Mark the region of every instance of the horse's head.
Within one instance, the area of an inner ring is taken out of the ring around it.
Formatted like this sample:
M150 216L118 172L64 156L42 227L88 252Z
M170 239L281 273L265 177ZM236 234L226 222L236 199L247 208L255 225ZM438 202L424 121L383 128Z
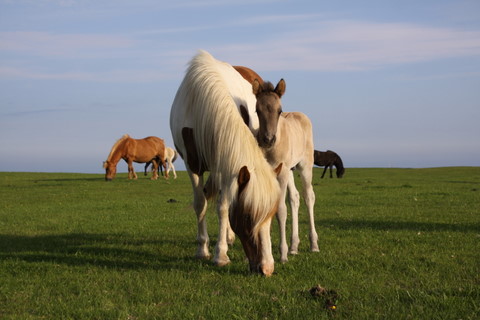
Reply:
M247 190L251 177L249 171L245 165L241 169L237 178L238 188L237 201L232 204L229 215L231 226L240 239L249 262L251 272L258 272L268 277L272 275L274 270L274 262L271 250L270 228L271 220L278 210L279 199L276 199L266 211L261 214L256 212L250 201L251 197ZM282 164L274 171L277 175L281 170ZM258 221L260 216L264 216L262 220Z
M116 174L116 165L111 162L107 160L103 162L103 167L106 171L105 178L106 181L112 181Z
M279 117L282 112L281 97L285 93L286 85L285 81L282 78L274 89L273 85L269 82L265 82L262 84L255 79L252 85L253 92L257 99L256 106L256 110L259 120L259 130L257 136L257 140L261 148L266 148L270 147L275 143L278 121Z
M345 168L342 166L336 166L336 172L337 178L342 178L345 172Z

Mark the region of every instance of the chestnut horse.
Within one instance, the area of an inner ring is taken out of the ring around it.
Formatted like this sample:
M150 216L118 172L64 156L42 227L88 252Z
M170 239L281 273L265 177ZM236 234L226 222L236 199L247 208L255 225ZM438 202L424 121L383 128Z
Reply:
M336 172L337 178L342 178L345 172L345 168L344 168L342 160L338 154L330 150L324 152L316 150L314 152L314 164L321 167L325 165L321 178L323 179L326 172L327 168L330 168L330 178L332 178L332 167L335 166L336 168Z
M313 135L311 122L305 114L297 112L283 113L280 97L284 94L286 86L283 78L274 89L272 84L264 81L255 71L242 66L233 67L248 81L252 83L253 90L257 99L256 110L259 120L259 128L257 136L258 143L263 150L268 162L274 167L283 162L283 168L278 176L279 181L282 192L282 200L286 197L288 188L288 197L292 211L292 230L290 254L298 253L299 238L298 229L299 194L294 181L293 170L298 168L303 187L303 196L308 210L310 226L310 251L318 252L318 236L315 229L314 216L314 210L315 196L312 185L313 150ZM286 230L287 208L285 202L281 200L277 217L280 231L280 244L281 262L288 261L287 253L288 249L286 238Z
M106 171L105 180L110 181L115 177L118 162L123 159L128 163L128 179L137 179L137 175L133 167L133 162L142 163L153 161L153 165L154 169L152 179L155 180L159 177L157 171L159 165L165 166L164 162L165 156L165 145L163 140L157 137L152 136L141 139L133 139L127 134L125 134L114 144L107 159L103 164L103 167ZM166 177L168 178L168 173Z
M210 178L216 190L220 190L217 202L217 211L219 218L219 232L214 261L217 265L221 266L229 263L227 238L228 220L240 239L251 269L270 277L274 270L274 262L271 248L270 227L272 218L277 211L280 193L280 189L274 171L265 159L254 137L238 111L239 105L254 98L250 84L230 65L216 60L208 52L200 51L191 61L173 102L170 115L170 125L176 149L184 160L192 185L194 196L194 209L197 215L198 229L197 237L198 243L197 257L210 258L208 246L209 240L205 218L207 202L203 189L203 173L210 170Z
M165 147L165 159L166 169L167 175L170 170L173 170L174 178L176 180L177 176L173 163L177 158L177 151L169 147ZM145 163L144 173L145 177L147 175L147 171L148 167L152 164L152 161ZM157 174L159 170L163 174L162 166L158 166Z

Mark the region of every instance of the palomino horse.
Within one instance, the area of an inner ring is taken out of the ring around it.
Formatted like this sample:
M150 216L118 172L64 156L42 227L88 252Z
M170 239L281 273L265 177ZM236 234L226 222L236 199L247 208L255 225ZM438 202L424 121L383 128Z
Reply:
M299 242L298 227L299 193L295 186L293 170L298 169L302 183L303 196L306 204L309 217L310 231L310 251L318 252L318 237L315 229L314 212L315 194L312 187L313 147L313 137L311 120L304 114L299 112L283 112L280 99L285 91L285 85L283 78L274 90L272 83L266 82L262 85L255 79L252 85L257 99L257 111L260 125L257 137L258 143L263 150L268 162L274 167L283 162L283 168L278 177L282 192L281 196L284 200L288 191L289 199L292 212L292 229L290 254L297 254ZM277 218L280 230L280 250L282 263L288 261L287 253L288 249L286 238L286 230L287 209L285 201L280 201Z
M174 100L170 116L170 125L175 146L184 161L192 183L194 198L194 208L197 215L198 225L197 239L198 243L197 257L210 258L208 246L209 240L205 218L207 202L203 189L203 173L210 170L210 178L216 189L220 190L217 202L217 211L219 218L219 232L214 261L218 266L229 264L227 238L228 220L241 241L250 265L250 270L260 272L268 277L274 272L274 262L271 248L270 227L272 218L276 213L279 201L280 190L274 171L265 159L253 136L237 110L239 105L245 103L252 94L251 85L245 80L229 65L218 61L205 51L201 51L192 59Z
M167 175L170 170L173 170L174 178L176 180L177 176L173 163L177 158L177 151L169 147L165 147L165 157L166 169ZM144 173L145 177L147 174L147 170L150 164L152 164L152 161L149 162L145 164ZM162 166L158 166L159 170L163 174ZM158 174L158 169L157 172Z
M165 152L165 145L163 140L157 137L150 136L143 139L133 139L127 134L125 134L114 144L107 159L103 164L103 166L106 170L105 180L110 181L115 177L118 162L123 159L128 163L128 179L137 179L136 173L133 167L133 162L142 163L153 161L153 165L154 169L152 179L155 180L159 177L157 171L159 164L164 166Z
M314 164L321 167L325 165L321 178L323 179L326 172L327 168L330 168L330 178L332 178L332 167L335 166L336 168L336 172L337 178L342 178L345 172L345 167L344 169L343 163L339 155L331 150L327 150L326 152L315 150L314 153Z

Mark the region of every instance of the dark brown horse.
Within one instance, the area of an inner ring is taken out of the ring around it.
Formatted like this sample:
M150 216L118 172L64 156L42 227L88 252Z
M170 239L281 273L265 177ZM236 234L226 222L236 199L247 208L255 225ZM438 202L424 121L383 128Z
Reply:
M339 155L331 150L327 150L326 152L315 150L314 153L314 164L321 167L325 166L324 170L321 177L323 179L327 168L330 168L330 178L332 178L332 167L335 166L336 168L336 172L337 178L342 178L345 172L345 167L344 169L343 163Z
M128 179L138 179L133 166L132 162L145 163L153 160L153 174L152 179L155 180L159 177L157 171L159 165L163 165L165 168L165 145L163 140L157 137L147 137L143 139L133 139L128 134L124 134L113 146L107 159L103 164L103 166L106 171L105 180L110 181L115 177L117 164L122 158L128 163ZM166 178L168 178L168 173L166 173Z

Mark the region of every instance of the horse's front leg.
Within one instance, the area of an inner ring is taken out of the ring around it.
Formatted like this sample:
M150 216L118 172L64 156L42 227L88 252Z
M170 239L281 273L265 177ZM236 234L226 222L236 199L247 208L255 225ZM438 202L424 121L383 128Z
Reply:
M137 175L134 169L133 165L133 161L130 159L127 160L128 168L128 178L131 179L137 179Z
M277 215L277 219L279 226L279 248L281 257L280 260L283 264L288 261L288 246L286 238L286 227L287 213L286 198L285 200L286 195L288 179L288 174L285 170L291 171L288 169L283 169L281 173L278 177L278 180L280 184L281 192L278 210Z
M194 200L193 205L197 218L197 241L198 245L197 248L196 257L202 259L210 259L211 256L209 250L209 236L208 236L206 219L207 203L203 190L203 175L199 175L195 174L188 170L189 175L191 180L194 196Z
M214 263L218 266L224 266L230 263L230 260L227 254L228 248L228 244L227 240L228 236L228 230L230 229L229 218L229 207L230 203L227 200L225 194L221 193L218 200L217 206L217 210L219 222L219 231L214 260Z
M288 192L290 205L292 212L292 225L291 244L289 254L298 254L298 247L300 242L299 233L298 219L300 202L300 196L295 184L294 178L293 171L290 171L287 188L288 188Z
M332 169L333 165L330 165L330 178L333 178L332 171Z

